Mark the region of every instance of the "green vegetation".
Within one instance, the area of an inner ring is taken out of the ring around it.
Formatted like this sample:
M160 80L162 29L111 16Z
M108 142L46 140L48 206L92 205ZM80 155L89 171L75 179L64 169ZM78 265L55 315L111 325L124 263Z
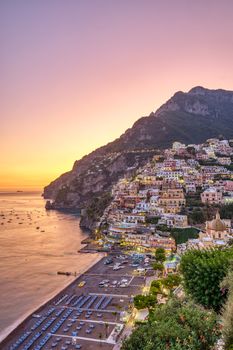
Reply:
M176 299L170 299L167 304L156 307L150 314L148 322L144 325L137 327L130 337L123 342L122 350L162 350L166 349L173 350L210 350L213 346L218 338L220 332L217 326L217 318L215 313L204 309L191 302L183 303Z
M102 215L105 209L109 204L111 200L111 194L108 192L106 192L99 196L93 196L91 201L88 206L86 210L87 217L92 220L93 220L97 221Z
M158 223L159 217L146 217L146 224L155 224L156 225Z
M187 216L189 217L189 221L190 223L195 225L196 224L201 224L205 222L205 216L203 212L203 210L199 209L195 209Z
M150 294L156 295L160 293L163 294L163 288L165 288L169 290L173 289L173 288L178 286L181 282L181 276L178 274L171 274L167 276L167 277L152 281L150 289Z
M190 224L200 224L205 222L205 221L213 219L214 215L215 216L217 208L219 208L219 205L214 205L208 206L210 205L206 205L201 208L196 208L191 212L188 213L188 216Z
M228 274L224 280L221 285L222 288L226 288L228 291L228 298L223 308L222 313L222 323L223 327L222 331L223 337L225 344L225 350L232 350L233 348L233 267L231 264L230 272L229 270Z
M161 284L166 288L171 289L178 286L181 282L181 280L182 280L180 275L178 274L172 274L170 275L169 275L165 278L161 280Z
M171 228L166 225L157 225L157 230L158 230L162 232L170 232Z
M163 271L164 267L164 265L163 264L159 262L156 262L152 264L153 269L159 271Z
M155 306L157 302L157 300L156 296L150 294L148 295L136 295L134 298L134 305L138 310L146 308L150 308L149 309Z
M162 248L157 248L155 253L155 257L156 261L161 263L165 261L166 259L165 250Z
M150 294L158 296L157 295L157 294L162 293L162 285L161 280L156 280L152 281L150 288Z
M183 228L175 228L171 229L171 235L175 240L176 244L181 244L187 242L188 239L197 238L199 234L199 230L198 230L195 228L187 228L181 229Z
M231 165L225 165L225 168L227 168L227 170L233 171L233 164L229 164Z
M161 280L154 280L153 282L152 280L151 287L154 287L160 289L162 284L161 285Z
M186 206L189 207L198 207L198 208L203 206L203 203L201 201L200 192L196 192L198 193L190 194L190 192L187 196L186 194Z
M232 221L233 217L233 203L230 203L230 204L222 206L220 210L220 216L225 219L231 219Z
M220 250L220 249L204 251L192 250L183 255L181 260L180 269L183 276L185 289L188 294L192 296L195 301L208 308L212 308L216 311L219 311L226 298L226 294L220 287L221 282L226 275L233 255L233 248L227 248Z

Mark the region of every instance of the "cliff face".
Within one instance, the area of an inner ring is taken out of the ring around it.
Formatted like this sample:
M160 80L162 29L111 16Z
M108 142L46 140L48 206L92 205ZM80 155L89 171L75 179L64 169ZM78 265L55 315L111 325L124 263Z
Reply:
M94 193L98 193L109 188L113 182L118 180L118 178L128 172L133 172L134 168L141 164L144 164L147 160L151 158L151 152L133 152L129 151L124 153L117 152L104 155L99 155L94 158L89 159L87 155L84 165L84 159L75 162L72 170L69 172L62 175L48 186L44 190L44 197L47 198L53 199L59 203L63 200L65 205L74 205L78 208L83 207L81 200L85 200L85 198Z
M133 168L143 164L155 154L148 150L159 148L165 148L171 146L172 142L177 141L188 144L191 143L200 143L209 138L222 136L226 138L233 138L233 92L222 90L210 90L200 87L195 87L187 93L182 92L178 92L155 112L153 112L147 117L142 117L118 139L100 148L79 160L75 162L72 170L62 175L44 189L44 197L49 198L54 200L53 208L83 208L89 205L93 197L101 197L103 193L110 191L112 184L118 180L122 175L128 171L133 171ZM143 153L138 151L143 149Z

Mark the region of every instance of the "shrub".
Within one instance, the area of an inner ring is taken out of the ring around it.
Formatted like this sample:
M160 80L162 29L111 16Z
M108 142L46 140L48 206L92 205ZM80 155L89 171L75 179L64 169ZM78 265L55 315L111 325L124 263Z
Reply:
M162 285L166 288L172 289L173 288L177 286L181 283L181 276L177 274L171 274L173 275L169 275L165 278L161 280Z
M157 262L162 262L166 260L165 250L162 248L157 248L155 253L155 257Z
M233 255L233 248L225 248L227 249L203 250L192 250L183 255L181 260L180 269L183 275L184 281L184 285L186 292L192 296L194 300L204 306L218 311L225 300L226 294L220 287L220 284L224 277L226 276L230 261Z
M141 325L134 330L130 337L123 342L122 350L162 350L166 349L173 350L208 350L212 349L220 334L217 324L217 318L215 312L210 312L191 302L182 303L176 299L172 299L166 304L161 306L157 306L154 311L150 313L149 320L145 325Z
M198 230L195 228L173 228L171 231L171 236L175 239L176 243L176 244L180 244L184 243L188 241L188 239L195 238L197 238L199 234L199 230Z
M156 296L152 295L136 295L134 298L134 306L139 310L141 309L154 307L157 301L157 300Z
M152 266L154 270L163 271L164 267L164 265L162 263L156 262L155 263L154 262Z

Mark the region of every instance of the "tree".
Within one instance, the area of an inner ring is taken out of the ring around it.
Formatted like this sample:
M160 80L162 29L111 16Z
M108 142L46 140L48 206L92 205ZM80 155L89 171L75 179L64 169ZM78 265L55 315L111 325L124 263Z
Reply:
M161 280L155 280L151 282L151 286L157 288L161 288Z
M106 321L104 324L105 328L105 333L107 339L108 333L108 331L109 325Z
M139 310L141 309L154 307L157 302L157 300L156 296L152 295L136 295L134 298L134 306Z
M155 295L156 295L160 293L161 293L161 289L157 287L151 286L150 289L150 294Z
M173 228L171 231L171 236L175 239L176 243L177 244L175 245L184 243L188 241L188 239L193 238L198 238L199 234L199 230L195 229L197 228L190 227L192 228Z
M177 274L171 274L173 275L169 275L165 278L161 280L162 285L166 288L172 289L173 288L177 286L181 283L181 276Z
M156 225L158 223L159 217L146 217L146 223L148 224L152 224Z
M155 257L157 262L162 262L166 260L165 250L162 248L157 248L155 253Z
M190 218L193 224L200 224L205 222L205 217L203 211L198 209L196 209L190 214Z
M222 206L220 210L220 213L221 217L225 218L226 219L231 219L232 221L233 217L233 203L230 203L230 204Z
M164 265L162 263L156 262L154 263L153 263L152 267L154 268L152 269L159 271L163 271L164 267Z
M157 306L154 311L150 313L149 319L147 323L136 328L129 338L123 342L122 350L163 350L167 349L172 350L208 350L212 349L220 334L217 322L216 312L208 311L201 307L196 305L192 302L187 301L184 303L176 299L170 299L166 305Z
M102 346L102 342L103 334L100 332L98 336L99 337L99 341L101 347Z
M161 289L162 285L161 280L155 280L151 282L150 290L150 294L155 295L160 294L158 293L162 293Z
M219 311L223 302L225 301L226 295L220 288L220 283L226 275L229 267L230 260L233 255L233 248L231 248L208 250L191 250L182 256L180 268L184 281L184 285L186 292L192 296L195 301L206 307Z

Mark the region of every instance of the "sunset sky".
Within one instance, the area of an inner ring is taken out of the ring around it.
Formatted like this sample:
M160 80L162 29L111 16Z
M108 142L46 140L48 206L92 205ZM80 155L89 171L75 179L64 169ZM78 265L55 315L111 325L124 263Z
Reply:
M229 0L59 0L1 0L0 5L0 41L1 45L0 68L0 189L40 189L62 173L71 169L74 161L98 147L116 138L134 123L141 116L146 115L155 110L178 90L187 91L197 85L213 88L233 89L233 1Z

